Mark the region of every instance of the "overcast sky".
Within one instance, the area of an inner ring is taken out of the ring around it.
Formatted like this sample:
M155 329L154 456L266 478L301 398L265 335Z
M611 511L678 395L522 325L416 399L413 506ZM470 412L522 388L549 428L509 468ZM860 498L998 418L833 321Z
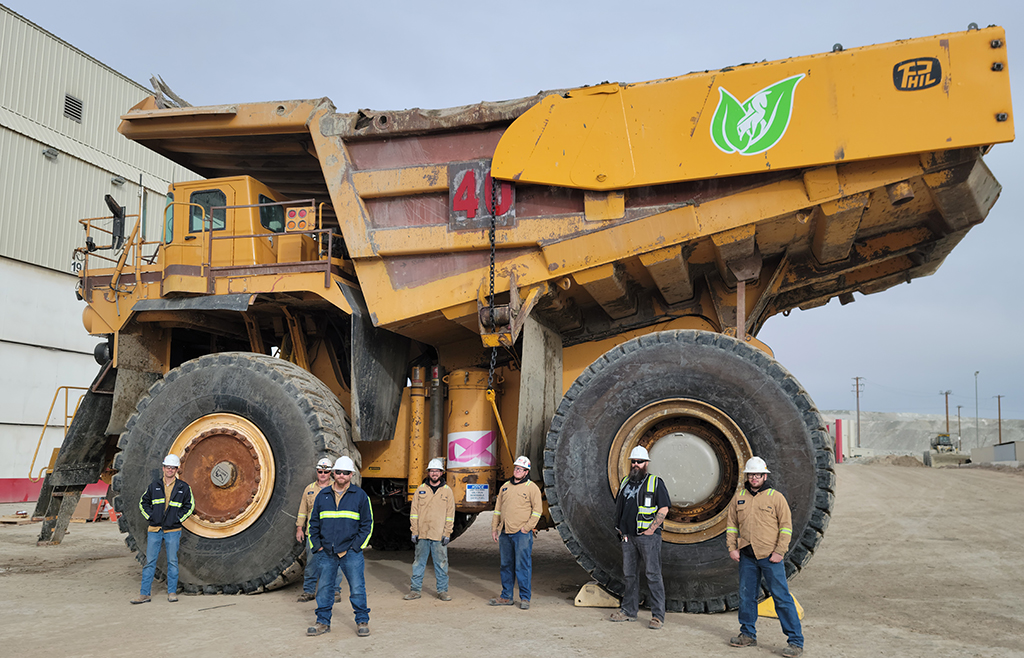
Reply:
M1020 0L920 0L836 2L729 2L559 1L335 2L197 1L147 2L0 0L3 4L124 75L144 85L156 73L192 105L330 97L339 111L438 108L523 97L540 91L609 81L636 82L743 63L830 51L837 41L847 48L967 29L968 23L1006 27L1014 101L1019 108L1024 84L1024 3ZM935 274L840 307L836 299L824 307L771 318L759 337L775 350L777 358L800 380L821 409L853 409L854 376L863 377L862 410L943 414L943 390L951 390L950 413L975 416L975 370L981 417L995 418L1000 394L1003 418L1024 418L1024 341L1018 264L1023 263L1024 149L1019 143L996 146L985 160L1004 187L1001 198L984 223L973 229Z

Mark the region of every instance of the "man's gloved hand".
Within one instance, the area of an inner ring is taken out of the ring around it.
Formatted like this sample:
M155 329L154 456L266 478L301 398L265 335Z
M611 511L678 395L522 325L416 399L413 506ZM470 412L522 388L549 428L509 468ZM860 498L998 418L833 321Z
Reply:
M444 536L441 541L441 546L445 547L448 545L450 541L450 537L446 536Z
M418 535L414 534L411 535L411 540L413 544L417 543L418 539Z

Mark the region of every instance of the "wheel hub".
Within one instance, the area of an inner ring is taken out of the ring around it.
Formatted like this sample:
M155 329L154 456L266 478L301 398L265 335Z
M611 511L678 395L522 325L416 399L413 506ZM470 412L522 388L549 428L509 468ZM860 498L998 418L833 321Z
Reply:
M618 493L620 481L630 473L629 453L636 445L647 448L651 457L649 471L664 479L672 500L668 515L663 526L663 540L674 543L697 543L718 535L725 530L727 509L733 494L742 481L740 467L753 453L742 432L726 414L709 404L691 399L670 399L653 403L639 410L624 423L612 442L608 460L608 475L613 495Z
M269 501L275 478L274 459L267 440L257 426L243 417L227 413L219 413L199 418L183 430L172 445L171 452L182 455L181 478L192 487L195 504L195 512L183 525L192 532L203 537L216 538L231 536L244 530L257 520Z

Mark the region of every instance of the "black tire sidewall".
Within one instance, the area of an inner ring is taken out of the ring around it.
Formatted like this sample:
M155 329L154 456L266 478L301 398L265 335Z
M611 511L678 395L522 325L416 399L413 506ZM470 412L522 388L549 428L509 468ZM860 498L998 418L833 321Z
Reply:
M174 371L153 387L128 426L121 495L137 502L148 485L160 475L160 463L181 431L198 418L221 412L238 415L254 423L262 431L275 457L275 482L266 508L252 525L232 537L210 539L184 530L178 555L181 583L212 584L236 584L250 591L254 579L265 585L302 554L303 544L295 541L294 520L304 488L311 482L313 467L322 451L323 439L317 436L321 429L297 390L281 377L281 361L268 368L260 356L223 354L200 358ZM145 553L147 525L137 504L126 506L128 526L141 553Z
M672 331L640 337L610 350L587 369L570 389L555 415L563 421L549 433L548 448L554 447L546 461L554 480L563 523L567 525L569 538L594 564L583 563L616 594L622 590L621 548L614 527L615 505L607 475L608 454L617 431L630 416L651 402L671 398L687 398L705 402L726 413L743 432L755 455L763 457L773 471L769 484L785 494L793 512L793 538L801 537L815 504L815 452L811 436L821 421L806 395L779 364L757 349L721 335L692 331ZM697 544L662 543L662 560L667 598L675 609L690 602L734 599L738 583L737 566L728 556L724 534Z

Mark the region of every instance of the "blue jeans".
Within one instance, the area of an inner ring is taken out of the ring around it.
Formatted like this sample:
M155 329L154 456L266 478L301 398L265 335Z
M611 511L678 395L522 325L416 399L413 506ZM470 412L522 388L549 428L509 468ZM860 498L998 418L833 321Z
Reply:
M501 598L512 599L514 583L518 580L520 600L529 601L531 597L532 551L534 536L532 531L526 533L518 532L510 534L503 533L499 534L500 570L502 589Z
M167 532L161 531L148 531L146 555L147 560L142 573L142 580L140 594L147 596L151 595L151 589L161 545L165 546L167 561L167 594L173 594L177 592L178 578L179 573L177 555L182 531Z
M312 594L316 594L320 573L319 557L323 552L313 553L311 548L307 543L307 558L306 565L304 570L303 591ZM335 594L339 593L343 575L339 569L334 589Z
M448 564L447 547L441 545L441 541L437 540L420 539L416 542L411 582L411 591L421 591L424 574L428 557L432 558L436 580L437 589L439 593L448 591Z
M340 570L348 581L350 592L350 600L354 613L356 623L368 623L370 610L367 606L364 573L364 557L362 551L357 552L350 550L341 558L332 553L327 553L322 550L317 553L320 569L319 582L324 583L338 582ZM317 622L329 626L331 621L335 587L320 587L316 597L317 606L316 611Z
M773 598L777 615L790 644L800 647L804 644L799 618L794 601L789 591L783 562L773 563L767 558L758 560L748 556L745 552L741 551L739 565L740 601L738 617L741 633L756 639L757 599L762 578L770 596Z

